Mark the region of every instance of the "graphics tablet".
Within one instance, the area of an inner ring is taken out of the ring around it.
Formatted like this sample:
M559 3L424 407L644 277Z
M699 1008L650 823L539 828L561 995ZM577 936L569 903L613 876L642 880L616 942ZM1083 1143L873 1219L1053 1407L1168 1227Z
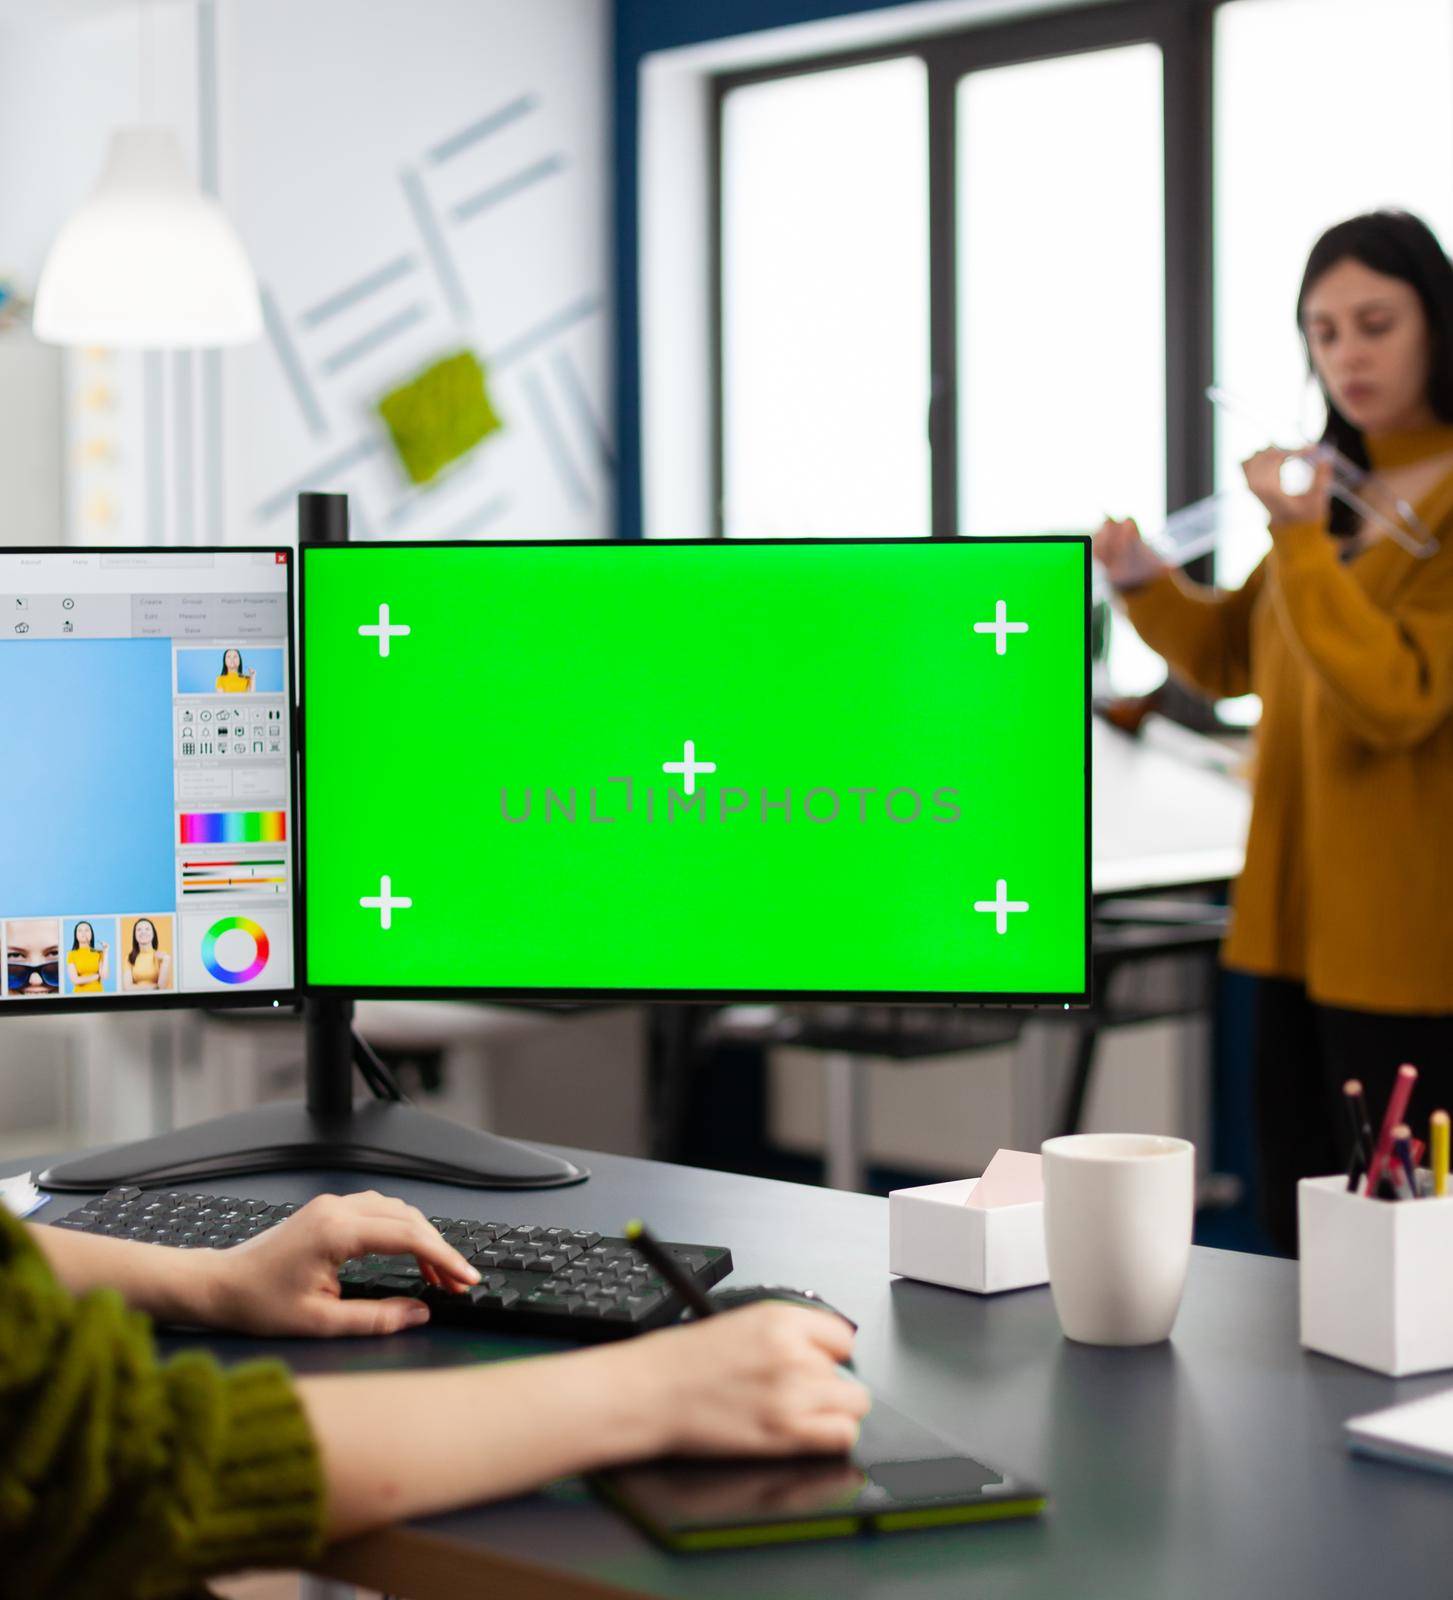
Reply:
M1032 1516L1046 1508L1046 1492L956 1451L949 1443L881 1402L874 1402L854 1451L849 1456L797 1458L789 1461L669 1459L609 1470L591 1478L598 1492L663 1546L684 1552L836 1538Z

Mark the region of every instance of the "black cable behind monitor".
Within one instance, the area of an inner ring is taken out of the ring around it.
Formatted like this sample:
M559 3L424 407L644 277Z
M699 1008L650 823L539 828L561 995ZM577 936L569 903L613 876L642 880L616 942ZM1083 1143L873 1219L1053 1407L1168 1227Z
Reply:
M353 1033L354 1059L361 1075L376 1098L396 1103L411 1103L392 1069L367 1042L355 1027Z
M561 1157L476 1129L468 1128L407 1104L395 1077L354 1029L352 998L309 993L305 971L300 978L306 1045L306 1100L276 1102L58 1164L41 1174L41 1186L62 1191L101 1191L123 1185L171 1185L256 1172L305 1169L364 1171L380 1179L409 1178L487 1188L547 1188L583 1182L589 1173ZM349 529L347 495L304 491L298 498L298 545L347 542ZM355 1100L352 1087L355 1063L376 1098ZM306 868L294 852L299 889ZM298 742L295 738L294 779L298 783ZM307 798L298 789L299 811Z

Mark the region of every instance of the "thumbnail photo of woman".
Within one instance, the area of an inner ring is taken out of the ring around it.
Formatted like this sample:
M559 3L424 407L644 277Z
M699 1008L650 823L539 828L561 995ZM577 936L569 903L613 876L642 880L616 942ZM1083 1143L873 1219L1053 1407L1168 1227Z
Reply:
M71 945L66 957L69 992L76 994L99 994L107 989L111 972L109 959L110 941L104 938L98 940L93 923L87 919L79 919L71 930Z
M236 643L220 650L214 645L177 648L175 654L176 691L179 695L214 696L281 694L287 689L285 651L281 646L249 642L246 648Z
M244 693L253 691L257 670L244 667L240 652L235 646L225 650L222 663L222 670L216 681L216 691L224 693Z
M32 999L56 997L60 986L60 927L59 918L41 918L12 919L5 924L6 998Z
M124 919L122 945L127 949L122 972L123 990L130 992L154 992L171 989L173 963L171 917L140 917Z

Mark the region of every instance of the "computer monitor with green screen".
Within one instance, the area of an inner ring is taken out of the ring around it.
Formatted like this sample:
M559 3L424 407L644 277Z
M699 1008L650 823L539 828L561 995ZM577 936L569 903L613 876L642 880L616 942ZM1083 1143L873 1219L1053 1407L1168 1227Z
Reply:
M1088 988L1088 545L1077 538L323 545L302 550L303 973L308 988L364 996L416 994L540 997L863 999L972 1002L1083 1002Z

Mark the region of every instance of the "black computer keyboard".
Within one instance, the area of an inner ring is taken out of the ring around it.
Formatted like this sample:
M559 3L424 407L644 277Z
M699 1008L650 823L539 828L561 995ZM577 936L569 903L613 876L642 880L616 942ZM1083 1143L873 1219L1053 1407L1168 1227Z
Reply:
M624 1239L605 1237L593 1231L432 1216L429 1220L483 1274L480 1283L459 1294L426 1285L414 1256L367 1256L346 1262L338 1272L344 1298L418 1297L430 1306L432 1322L591 1341L619 1338L672 1323L684 1310L679 1299ZM228 1196L126 1187L111 1190L58 1219L50 1226L186 1248L230 1248L291 1215L299 1207ZM723 1247L666 1243L664 1247L703 1291L732 1271L731 1251Z

